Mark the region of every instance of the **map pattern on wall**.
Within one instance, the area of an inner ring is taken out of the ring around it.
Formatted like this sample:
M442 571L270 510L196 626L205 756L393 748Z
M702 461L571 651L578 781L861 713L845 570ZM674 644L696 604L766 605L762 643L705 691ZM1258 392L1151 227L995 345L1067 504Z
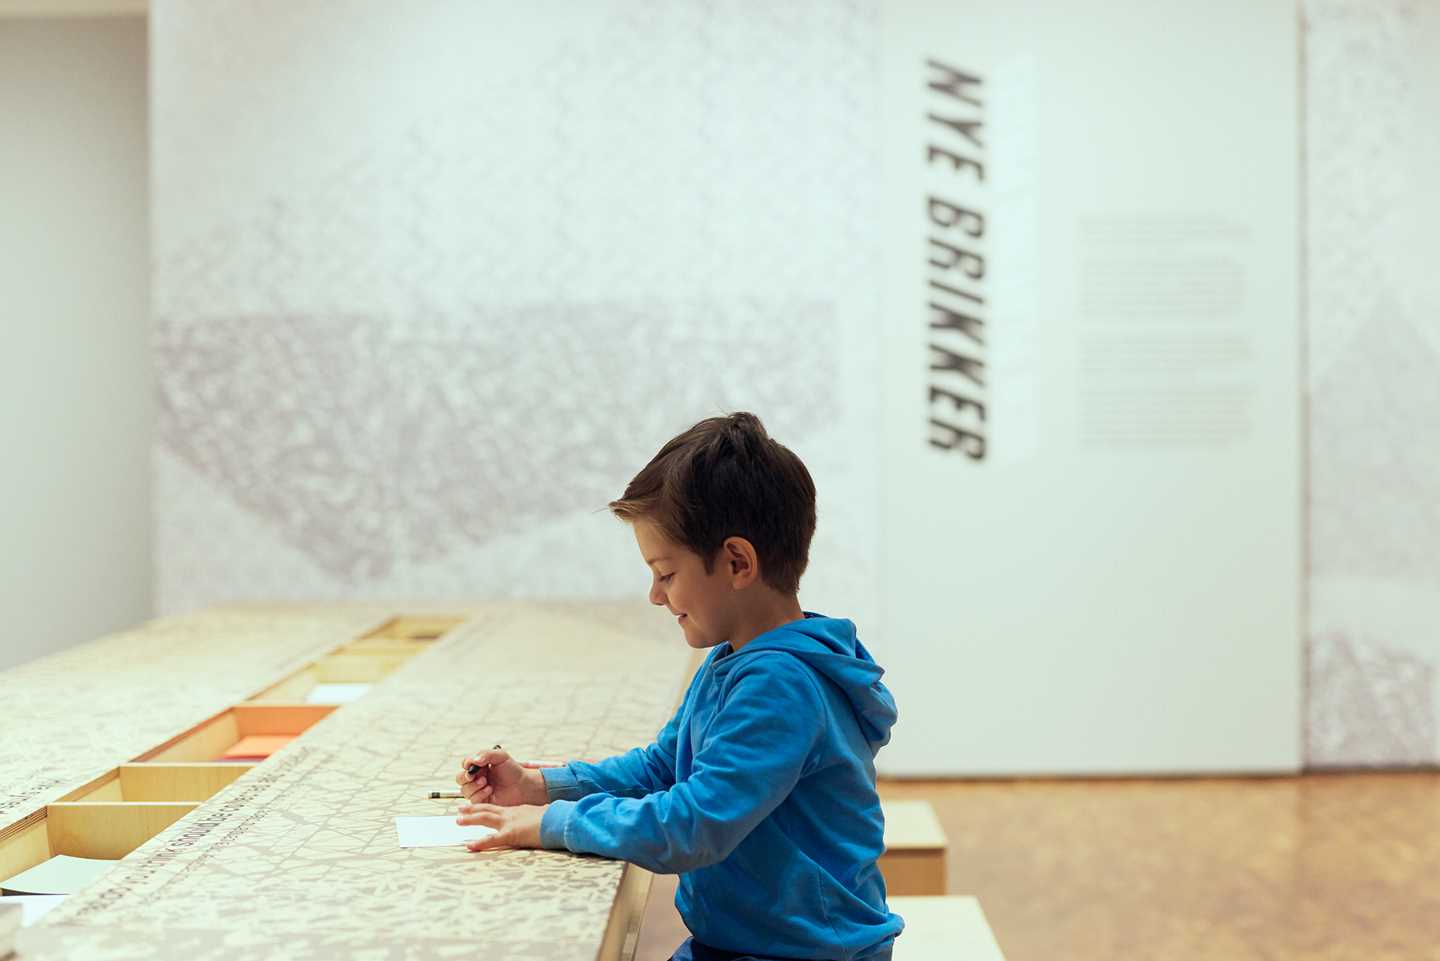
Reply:
M743 15L702 4L598 3L556 18L491 3L422 2L338 19L314 0L257 12L240 0L199 5L157 2L152 17L156 352L160 399L156 459L158 607L168 612L233 598L644 596L646 575L629 532L603 510L663 442L702 417L747 408L806 460L818 483L820 521L805 602L866 623L874 607L876 390L871 370L875 339L875 49L874 3L817 1L747 7Z
M1440 275L1434 268L1434 224L1440 220L1440 195L1433 183L1440 150L1440 7L1410 0L1307 0L1305 69L1309 359L1309 598L1307 760L1314 767L1433 764L1440 760L1440 444Z

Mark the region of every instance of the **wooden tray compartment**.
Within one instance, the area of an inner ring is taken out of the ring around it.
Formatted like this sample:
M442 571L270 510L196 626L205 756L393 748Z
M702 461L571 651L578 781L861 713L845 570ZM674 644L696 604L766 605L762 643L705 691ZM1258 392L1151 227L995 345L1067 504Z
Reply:
M252 702L275 702L290 703L303 702L311 690L318 684L341 683L375 683L396 669L420 651L419 646L412 649L386 652L371 652L353 653L342 648L342 652L329 655L299 670L251 698Z
M75 802L55 802L0 835L0 882L58 855L117 861L199 806L193 802Z
M237 705L140 757L137 761L162 762L213 762L243 738L252 735L300 734L334 710L336 705L314 704L269 704L248 703Z
M205 801L255 765L242 762L196 763L192 762L128 763L61 799L66 801L196 802Z
M333 653L338 654L363 654L412 656L428 648L434 642L427 640L415 640L380 638L362 638L343 645Z
M437 640L450 630L460 625L467 619L463 616L451 615L401 615L390 620L365 636L362 640L380 640L422 642Z

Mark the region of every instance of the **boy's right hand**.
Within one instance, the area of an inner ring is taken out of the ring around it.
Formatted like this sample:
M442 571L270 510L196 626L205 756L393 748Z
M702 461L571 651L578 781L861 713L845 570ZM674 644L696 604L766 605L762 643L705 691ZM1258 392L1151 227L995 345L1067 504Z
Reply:
M493 749L478 752L462 760L456 781L469 804L487 803L505 806L520 805L543 805L549 801L543 776L539 770L525 768L502 749ZM472 776L467 768L477 764L482 769Z

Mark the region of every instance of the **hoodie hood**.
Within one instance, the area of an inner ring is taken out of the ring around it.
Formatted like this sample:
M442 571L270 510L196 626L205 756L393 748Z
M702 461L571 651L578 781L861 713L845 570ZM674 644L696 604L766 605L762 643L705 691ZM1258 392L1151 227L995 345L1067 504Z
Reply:
M884 672L857 638L855 624L848 619L832 618L804 611L804 619L793 621L758 636L734 653L724 644L713 658L714 670L721 676L746 656L764 651L783 651L799 659L841 691L850 703L864 736L874 752L887 743L898 715L895 700L881 680Z

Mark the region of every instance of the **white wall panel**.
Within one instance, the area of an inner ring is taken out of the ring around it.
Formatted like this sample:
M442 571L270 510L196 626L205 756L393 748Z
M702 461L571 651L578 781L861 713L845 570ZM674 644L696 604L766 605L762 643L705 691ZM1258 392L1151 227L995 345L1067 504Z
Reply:
M151 476L149 456L154 434L154 380L148 333L146 36L143 19L10 19L0 15L0 290L4 297L0 326L0 565L0 606L6 625L0 640L0 669L136 623L152 614Z
M1106 3L1054 7L1036 3L898 4L884 6L886 337L883 463L884 646L903 716L885 767L898 774L1009 774L1291 770L1299 765L1300 478L1297 283L1297 21L1287 3ZM944 229L928 216L927 197L979 213ZM945 68L974 75L947 92L928 85L952 77ZM950 322L931 302L974 319Z

